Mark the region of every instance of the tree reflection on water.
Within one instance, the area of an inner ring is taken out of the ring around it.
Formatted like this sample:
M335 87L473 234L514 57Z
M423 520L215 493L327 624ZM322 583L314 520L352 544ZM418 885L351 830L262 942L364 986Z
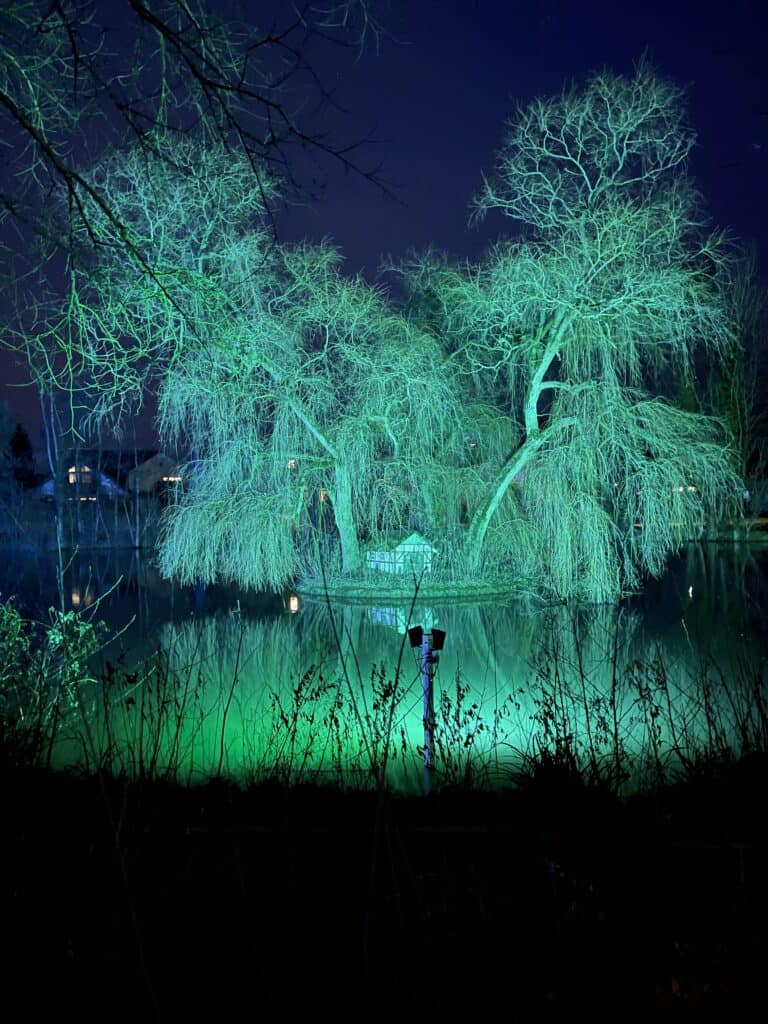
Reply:
M689 766L697 757L742 751L765 742L764 564L762 552L693 545L662 580L622 606L531 606L519 602L443 603L348 605L301 599L295 612L287 599L210 590L204 595L172 588L149 566L134 560L114 587L115 563L94 566L93 560L72 561L70 588L84 610L91 601L112 626L124 625L132 609L135 620L122 637L122 655L114 645L102 655L109 674L81 697L87 716L74 719L58 744L56 763L97 762L116 772L172 776L187 782L224 774L245 781L273 776L288 781L329 780L348 785L388 785L408 789L420 783L423 734L421 673L404 631L411 623L444 630L447 636L435 677L436 731L436 783L508 784L525 765L545 757L585 776L629 788ZM114 589L98 605L109 580Z

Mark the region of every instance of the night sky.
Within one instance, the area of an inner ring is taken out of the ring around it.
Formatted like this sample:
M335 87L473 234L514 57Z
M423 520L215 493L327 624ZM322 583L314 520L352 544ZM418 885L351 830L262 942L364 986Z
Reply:
M699 137L689 165L715 224L759 246L761 275L768 281L768 214L763 192L768 176L768 5L745 2L723 4L658 2L638 4L471 0L393 0L379 4L379 17L388 33L361 55L337 49L318 53L316 67L340 109L326 112L322 124L340 143L373 138L356 152L355 159L364 170L376 167L393 196L325 161L317 165L318 197L281 214L277 227L282 240L331 237L345 254L347 268L374 277L382 256L399 257L432 244L457 258L479 257L487 243L510 228L498 214L479 228L467 226L469 201L480 184L482 170L491 171L508 120L517 104L558 93L566 84L582 85L589 73L605 69L630 74L634 63L646 52L658 72L688 88L690 119ZM34 394L6 387L25 378L2 354L0 398L8 400L38 447L40 423ZM151 425L141 422L139 443L150 443ZM242 2L243 18L264 5ZM307 178L314 170L304 164L299 171Z

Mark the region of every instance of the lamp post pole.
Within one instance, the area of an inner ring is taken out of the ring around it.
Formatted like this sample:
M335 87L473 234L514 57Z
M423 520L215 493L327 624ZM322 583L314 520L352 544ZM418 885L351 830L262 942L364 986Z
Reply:
M424 753L425 783L428 790L429 786L429 773L433 766L434 697L433 681L434 677L434 665L438 657L433 651L432 633L425 631L422 637L421 652L423 699Z
M423 718L424 740L423 748L424 764L424 794L429 795L431 784L431 773L434 766L434 690L433 686L435 667L439 660L438 652L442 650L445 639L445 632L439 629L423 630L420 625L408 628L409 639L412 647L420 650L420 661L423 695Z

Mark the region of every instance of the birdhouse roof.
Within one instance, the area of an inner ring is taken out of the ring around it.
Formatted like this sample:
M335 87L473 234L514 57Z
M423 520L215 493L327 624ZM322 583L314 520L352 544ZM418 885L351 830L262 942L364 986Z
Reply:
M416 550L422 551L426 549L434 553L438 550L427 540L416 531L396 546L395 551Z

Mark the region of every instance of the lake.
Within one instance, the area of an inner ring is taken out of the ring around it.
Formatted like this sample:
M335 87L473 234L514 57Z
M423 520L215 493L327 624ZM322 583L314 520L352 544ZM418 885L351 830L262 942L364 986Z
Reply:
M357 786L385 783L406 791L432 784L505 784L521 768L543 759L631 788L690 767L697 758L741 751L765 741L767 551L754 545L692 544L672 562L666 575L617 607L536 607L512 601L461 603L417 601L413 609L385 601L370 605L315 602L294 594L252 594L221 587L181 588L161 579L148 555L129 551L103 551L63 556L64 607L104 621L113 636L93 662L93 681L79 687L76 703L58 725L53 760L57 766L98 766L133 776L147 774L194 782L224 774L244 783L274 777L286 782L321 781ZM14 597L23 614L45 621L59 600L55 559L50 554L5 554L0 569L0 594ZM446 632L431 682L404 631L408 624ZM423 694L428 681L433 688L434 717L429 732L434 768L425 774Z

